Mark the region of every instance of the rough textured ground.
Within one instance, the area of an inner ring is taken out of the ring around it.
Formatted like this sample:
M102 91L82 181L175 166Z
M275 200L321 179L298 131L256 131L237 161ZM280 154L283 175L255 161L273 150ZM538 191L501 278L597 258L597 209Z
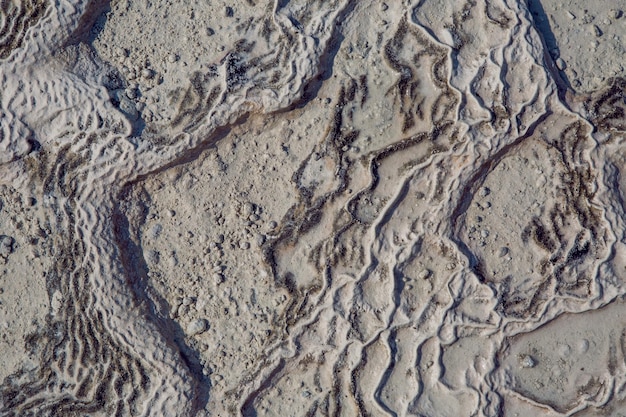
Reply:
M626 415L626 226L625 195L626 83L623 65L626 33L626 6L617 2L480 0L363 2L354 0L208 1L127 0L7 1L0 3L0 416L611 416Z

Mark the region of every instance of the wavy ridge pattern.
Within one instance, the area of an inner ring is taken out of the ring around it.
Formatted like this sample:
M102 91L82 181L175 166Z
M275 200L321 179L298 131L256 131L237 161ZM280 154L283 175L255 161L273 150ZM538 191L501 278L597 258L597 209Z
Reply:
M0 415L203 415L212 394L199 366L186 355L190 348L171 331L175 326L146 293L148 275L138 266L141 248L129 249L145 213L129 218L120 206L125 192L148 178L192 161L254 115L282 116L331 91L332 117L320 132L310 132L317 141L292 177L298 201L284 214L276 233L259 245L275 283L289 294L287 306L275 323L275 334L257 364L223 395L223 409L246 416L280 412L296 415L431 416L504 415L514 397L565 414L602 404L619 392L621 380L613 369L600 383L584 386L591 394L583 400L551 401L525 385L521 369L536 366L530 356L519 367L514 356L533 332L555 318L599 310L625 293L620 278L624 219L620 167L625 158L620 149L624 129L623 82L616 79L607 91L576 101L560 90L550 59L525 5L517 1L393 2L384 5L399 17L388 31L359 40L357 27L373 10L373 5L348 1L277 1L265 9L268 19L252 18L223 56L194 72L170 93L171 109L152 108L160 122L141 124L135 94L113 92L103 80L120 74L85 41L81 23L105 2L58 2L45 8L43 3L3 3L0 96L3 118L0 142L0 181L18 186L33 183L44 201L55 237L55 265L46 277L49 294L61 294L62 308L49 318L47 333L39 335L39 368L10 376L0 387ZM343 62L346 42L377 43L378 77ZM536 177L545 201L515 200L517 194L538 192L522 185ZM502 185L494 173L506 172L502 177L519 179ZM438 7L447 7L444 20ZM617 362L616 347L609 356Z
M50 334L42 335L41 363L38 371L26 376L16 375L3 384L1 399L2 415L64 415L82 413L97 415L195 415L203 406L197 380L182 359L176 342L159 330L159 323L166 319L157 315L152 306L143 300L129 263L125 262L118 240L122 219L115 216L118 196L124 185L142 175L176 162L185 154L210 141L215 131L252 111L269 112L287 107L300 98L304 87L316 73L325 48L332 35L335 20L346 5L338 2L332 10L319 9L304 34L282 15L290 10L277 3L274 11L275 23L286 38L277 50L257 55L241 55L241 60L253 59L257 65L278 60L284 66L293 55L302 58L282 77L264 89L257 79L234 80L227 61L219 69L225 77L225 86L206 87L218 95L205 106L185 110L196 118L189 128L175 120L171 142L159 142L138 151L128 139L131 129L129 121L110 104L106 89L86 73L78 73L62 59L51 68L40 66L47 61L56 62L47 51L57 46L57 39L44 39L38 52L21 61L21 54L32 53L34 45L16 51L3 69L3 109L20 116L42 148L34 154L22 150L25 133L9 131L2 141L17 149L17 155L7 155L7 170L24 172L20 178L4 176L3 181L25 181L24 175L32 174L43 196L56 202L50 207L51 219L58 233L55 269L47 277L50 292L59 291L63 300L62 308L49 323ZM43 28L62 36L73 32L71 18L77 23L90 6L86 2L76 5L60 2L42 24ZM78 64L86 61L96 67L104 65L78 50ZM27 84L14 80L21 71L27 71L35 82Z

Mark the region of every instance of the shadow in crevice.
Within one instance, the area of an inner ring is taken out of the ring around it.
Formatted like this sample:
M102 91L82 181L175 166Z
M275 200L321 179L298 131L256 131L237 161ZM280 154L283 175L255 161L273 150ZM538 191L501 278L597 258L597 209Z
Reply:
M111 11L110 0L98 0L90 2L73 32L69 35L63 46L66 47L72 45L76 45L82 42L89 44L91 44L101 31L103 30L107 14Z
M115 239L120 251L122 263L126 272L128 284L139 304L147 305L146 319L153 322L170 345L177 348L182 363L188 370L194 381L192 407L194 415L203 409L208 402L211 386L209 378L204 374L199 352L188 345L185 340L185 334L180 325L169 316L170 308L166 300L159 294L149 288L148 268L138 234L133 230L126 213L129 209L123 205L127 202L136 207L140 213L139 220L142 224L147 213L147 201L133 201L125 198L130 190L128 186L117 198L123 203L115 207L113 215Z
M62 51L77 50L77 60L90 61L87 68L91 68L91 73L85 74L81 65L76 65L72 72L84 79L95 75L97 79L88 82L103 85L109 93L111 103L125 116L131 128L130 139L140 137L146 127L146 123L141 113L137 111L135 102L129 100L124 96L121 100L119 96L124 95L124 89L128 88L130 83L118 69L101 57L93 46L94 41L98 38L105 27L111 9L110 0L97 0L90 3L82 15L76 27L63 44ZM137 141L134 141L135 146Z
M553 63L560 57L560 52L557 40L551 28L550 21L540 0L527 0L528 8L533 18L533 23L543 41L544 47L547 49L546 58L547 60L549 56ZM555 71L567 88L572 89L572 85L565 72L560 70L554 64Z
M333 75L334 61L342 45L345 38L343 34L343 23L356 7L357 3L355 0L350 0L345 7L337 16L336 23L333 27L332 34L326 48L321 56L319 65L320 71L317 75L307 82L303 89L303 93L301 98L285 109L281 110L275 113L283 113L304 107L313 99L317 96L323 84ZM289 2L286 0L281 0L285 5Z

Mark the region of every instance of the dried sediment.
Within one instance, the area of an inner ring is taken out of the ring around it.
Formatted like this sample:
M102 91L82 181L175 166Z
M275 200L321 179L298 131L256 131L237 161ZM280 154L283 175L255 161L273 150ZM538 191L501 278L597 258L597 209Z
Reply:
M0 231L0 257L10 268L24 268L24 245L32 242L42 260L33 270L44 277L50 305L28 311L38 322L24 331L33 363L11 372L0 388L1 415L203 415L499 415L517 412L565 414L584 409L601 413L619 406L619 359L614 328L600 329L583 340L609 350L586 378L570 366L561 369L562 391L538 391L532 385L557 367L549 335L556 328L584 329L587 316L609 315L623 293L623 151L623 80L615 79L603 90L584 96L562 90L532 11L525 3L512 1L422 2L289 1L267 5L251 1L223 4L114 1L100 10L101 3L53 4L13 45L2 62L2 148L0 172L4 195L23 195L10 208L16 223ZM564 333L561 354L569 364L575 349L590 364L585 344Z

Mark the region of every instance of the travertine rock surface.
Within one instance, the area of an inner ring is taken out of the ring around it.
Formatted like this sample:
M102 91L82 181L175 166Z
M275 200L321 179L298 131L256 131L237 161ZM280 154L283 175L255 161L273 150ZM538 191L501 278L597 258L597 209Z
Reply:
M625 172L626 84L624 69L625 5L616 0L595 4L575 0L363 1L348 0L212 1L130 0L0 1L0 416L616 416L626 414L626 319Z

